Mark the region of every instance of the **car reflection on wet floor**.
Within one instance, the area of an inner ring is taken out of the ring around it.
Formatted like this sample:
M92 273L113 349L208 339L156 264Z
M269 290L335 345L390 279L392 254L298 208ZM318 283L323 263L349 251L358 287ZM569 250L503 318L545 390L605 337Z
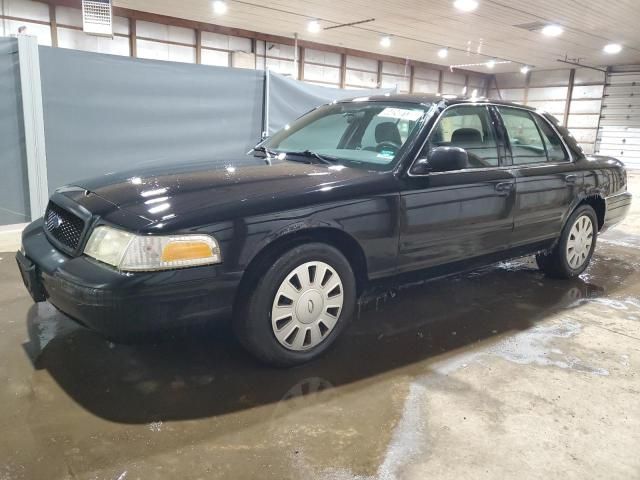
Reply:
M280 370L261 366L241 350L225 328L212 329L196 328L167 333L146 343L131 345L114 344L87 330L76 327L47 304L33 305L28 316L30 342L24 346L38 369L46 369L65 391L86 409L103 418L123 423L143 423L215 416L293 397L354 382L391 370L416 364L416 370L425 368L420 362L440 357L465 347L503 334L527 330L552 312L576 306L580 300L598 296L605 289L590 280L550 281L522 261L502 264L466 275L415 285L401 286L392 297L383 290L368 292L358 316L338 344L320 360L294 369ZM607 263L596 260L596 268L631 273L630 269L611 258Z

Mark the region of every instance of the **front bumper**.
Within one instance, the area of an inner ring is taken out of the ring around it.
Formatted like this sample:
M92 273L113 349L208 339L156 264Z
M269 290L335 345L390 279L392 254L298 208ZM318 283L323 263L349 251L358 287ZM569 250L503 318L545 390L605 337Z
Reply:
M40 219L25 228L22 241L23 250L17 253L16 257L25 285L35 301L47 300L64 313L79 323L108 337L118 337L167 329L212 319L219 319L230 316L236 291L241 278L241 273L228 273L220 266L208 266L153 272L127 273L117 271L85 256L71 257L59 251L46 238Z

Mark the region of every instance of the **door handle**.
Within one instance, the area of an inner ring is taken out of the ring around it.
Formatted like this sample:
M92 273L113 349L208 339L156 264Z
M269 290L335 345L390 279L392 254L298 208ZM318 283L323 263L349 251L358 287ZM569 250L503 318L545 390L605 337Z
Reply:
M564 180L565 178L565 182L571 184L575 184L577 180L577 176L572 174L568 174L570 175L565 175Z
M495 190L500 193L504 195L508 195L511 191L513 188L514 184L511 182L500 182L495 185Z

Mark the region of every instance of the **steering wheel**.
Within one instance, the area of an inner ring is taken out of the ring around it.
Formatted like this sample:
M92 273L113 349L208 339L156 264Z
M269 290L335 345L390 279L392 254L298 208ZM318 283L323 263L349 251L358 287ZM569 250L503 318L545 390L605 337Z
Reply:
M394 156L395 156L399 150L400 146L393 142L389 141L382 141L376 145L376 151L381 154L383 150L387 150L385 151L391 150Z

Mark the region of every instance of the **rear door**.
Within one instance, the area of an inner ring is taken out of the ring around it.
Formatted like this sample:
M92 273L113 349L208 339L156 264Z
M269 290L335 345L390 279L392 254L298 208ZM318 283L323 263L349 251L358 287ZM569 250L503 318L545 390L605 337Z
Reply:
M560 234L564 220L577 191L581 186L583 179L581 172L576 169L566 148L558 134L548 121L536 113L523 108L499 106L497 110L501 116L507 134L516 182L516 203L513 245L519 246L555 238Z
M425 268L468 259L506 249L509 245L513 226L513 209L515 202L515 180L508 166L503 165L502 133L496 129L498 121L486 105L455 105L446 109L436 123L419 157L428 157L431 150L439 146L453 146L464 148L469 156L469 163L464 169L408 176L401 193L402 220L401 225L399 266L401 271Z

